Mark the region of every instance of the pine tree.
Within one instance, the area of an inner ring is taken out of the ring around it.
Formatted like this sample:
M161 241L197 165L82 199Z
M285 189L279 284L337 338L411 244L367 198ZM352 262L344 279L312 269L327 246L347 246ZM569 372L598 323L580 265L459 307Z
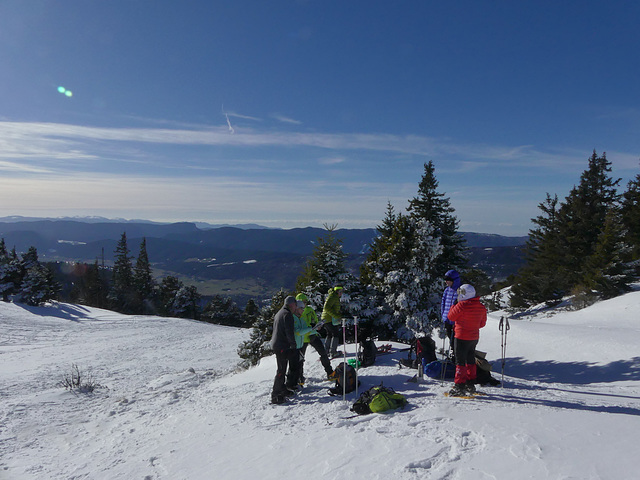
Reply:
M453 268L461 271L467 264L465 239L458 232L459 222L454 215L455 210L450 203L450 199L438 191L439 182L436 180L434 163L430 161L424 165L424 173L418 188L418 195L410 201L407 210L412 217L427 221L434 229L433 236L438 238L442 247L442 252L436 260L435 268L442 276L448 270Z
M621 179L614 180L610 177L611 169L611 164L606 158L606 153L599 157L594 151L588 162L588 168L582 173L579 185L573 188L560 210L561 222L561 234L566 243L561 263L567 274L567 283L572 286L579 282L584 272L586 259L593 254L607 217L610 210L618 205L620 197L615 188Z
M440 274L436 266L436 260L442 253L442 249L433 227L426 220L408 216L399 215L389 239L389 248L368 266L373 275L372 287L380 293L384 301L384 305L378 305L377 310L384 313L377 321L378 325L394 332L396 337L405 340L412 338L418 333L430 333L431 329L439 323L439 299L441 287Z
M109 299L114 309L126 313L132 313L133 306L135 302L135 292L133 283L132 259L127 244L126 232L123 232L121 238L116 247L115 253L115 260L112 275L111 290L109 294Z
M623 224L626 230L626 241L632 247L631 256L634 261L640 260L640 174L637 174L635 178L628 183L627 190L622 194L621 215ZM636 265L636 274L640 276L640 265Z
M146 238L143 238L140 247L139 254L133 272L133 285L136 294L135 309L140 313L150 313L154 311L154 296L155 285L150 264L148 257L146 245Z
M175 299L176 295L184 286L182 282L176 276L168 276L162 279L159 289L160 310L163 315L172 315L171 311L173 300Z
M176 293L174 298L170 302L168 307L169 315L181 318L198 319L200 318L200 299L201 297L195 286L185 286L183 285Z
M207 305L204 308L200 319L209 323L231 326L242 326L243 322L242 316L242 312L231 298L220 295L214 295Z
M89 265L84 278L83 299L84 303L91 306L102 308L106 307L107 303L108 285L103 276L97 258L93 265Z
M607 215L604 226L600 234L592 255L586 259L582 283L587 288L596 293L603 298L611 298L629 290L629 286L633 279L633 268L625 259L629 258L631 247L624 241L625 231L618 211L612 208Z
M531 221L538 227L530 230L526 248L526 255L527 263L518 273L512 286L511 306L519 308L544 302L553 305L561 300L566 289L566 281L568 274L562 266L562 257L566 248L566 242L561 233L558 195L552 196L548 192L545 201L537 205L543 213Z
M260 313L260 309L256 303L253 299L248 299L247 303L243 312L242 317L243 326L252 326L257 319Z
M603 237L605 227L615 213L620 197L615 189L620 180L610 178L611 166L604 153L601 157L594 151L588 162L588 168L581 175L579 185L574 187L563 203L558 205L557 196L552 198L548 193L546 202L540 205L543 214L532 221L539 226L530 232L527 254L527 263L518 274L513 289L512 306L521 307L543 302L550 304L557 303L575 287L584 283L585 276L591 275L594 269L593 264L595 256L599 255L597 250L601 244L614 245L607 234ZM601 263L600 259L594 263Z
M335 235L336 225L329 226L325 224L326 234L318 239L318 243L306 264L303 273L296 281L296 292L302 292L306 294L309 300L309 304L317 311L321 311L324 303L324 298L331 287L338 285L345 287L345 294L347 289L344 283L347 277L345 262L347 255L343 250L342 241Z
M5 303L9 301L9 296L16 294L20 291L20 286L23 274L21 263L14 247L10 253L6 253L6 247L4 247L4 239L2 239L3 253L0 257L0 295L2 295L2 299Z
M21 277L19 294L20 301L28 305L35 306L40 305L48 301L56 298L60 290L60 285L55 279L52 271L48 268L39 262L37 250L34 246L31 246L26 253L22 255L22 260L20 266Z

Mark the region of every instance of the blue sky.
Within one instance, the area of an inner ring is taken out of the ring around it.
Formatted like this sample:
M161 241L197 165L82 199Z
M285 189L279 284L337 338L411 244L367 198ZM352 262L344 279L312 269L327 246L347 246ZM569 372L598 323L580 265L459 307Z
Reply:
M389 201L401 212L416 193L425 162L434 161L440 191L450 198L463 231L526 235L547 192L564 197L578 180L593 150L606 153L623 188L640 170L640 3L627 1L278 1L89 1L1 0L0 13L0 216L95 216L220 223L253 223L282 228L336 224L341 228L372 228L381 222Z

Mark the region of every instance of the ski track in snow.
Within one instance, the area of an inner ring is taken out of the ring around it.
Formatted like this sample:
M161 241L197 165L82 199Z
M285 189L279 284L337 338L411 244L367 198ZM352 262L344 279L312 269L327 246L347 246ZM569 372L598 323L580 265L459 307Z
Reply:
M221 479L278 478L302 471L307 480L324 478L387 477L403 480L510 479L516 468L520 478L624 478L602 476L602 467L582 465L574 472L567 458L581 458L586 431L614 455L628 447L628 435L612 442L614 432L638 428L638 377L614 383L564 384L505 376L506 388L481 387L488 395L465 400L442 396L451 383L428 379L418 384L405 382L416 372L395 366L406 352L380 356L374 366L362 370L360 392L381 382L404 394L410 403L403 411L354 417L349 408L357 395L347 394L347 401L325 394L331 383L322 380L324 372L313 349L308 350L305 368L308 384L288 405L273 406L269 402L275 367L274 357L267 357L256 367L235 375L236 346L249 335L246 331L175 319L127 316L69 305L36 309L0 304L0 352L3 370L0 382L0 479ZM57 385L72 363L90 371L102 386L90 394L73 394ZM488 331L482 338L499 345L499 335ZM631 460L616 460L622 472ZM500 368L493 352L494 370ZM373 470L370 459L378 459Z

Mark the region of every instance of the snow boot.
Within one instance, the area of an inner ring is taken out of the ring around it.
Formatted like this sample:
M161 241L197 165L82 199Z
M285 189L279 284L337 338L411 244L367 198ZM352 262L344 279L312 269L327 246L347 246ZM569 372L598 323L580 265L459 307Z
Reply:
M449 396L454 397L459 397L466 396L467 392L464 384L458 384L456 383L453 388L449 391Z
M273 396L271 399L271 403L276 405L280 405L285 403L287 402L287 398L283 395L276 395L278 396Z

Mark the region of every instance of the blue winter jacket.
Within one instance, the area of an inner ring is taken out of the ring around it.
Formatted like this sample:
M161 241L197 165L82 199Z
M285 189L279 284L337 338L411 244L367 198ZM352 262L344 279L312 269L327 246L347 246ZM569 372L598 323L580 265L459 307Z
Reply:
M447 286L444 291L442 296L441 307L441 317L445 323L453 324L453 322L448 319L448 314L450 309L453 305L457 298L457 290L461 284L461 279L459 273L455 270L450 270L446 272L445 277L449 277L453 280L453 284L451 287Z

